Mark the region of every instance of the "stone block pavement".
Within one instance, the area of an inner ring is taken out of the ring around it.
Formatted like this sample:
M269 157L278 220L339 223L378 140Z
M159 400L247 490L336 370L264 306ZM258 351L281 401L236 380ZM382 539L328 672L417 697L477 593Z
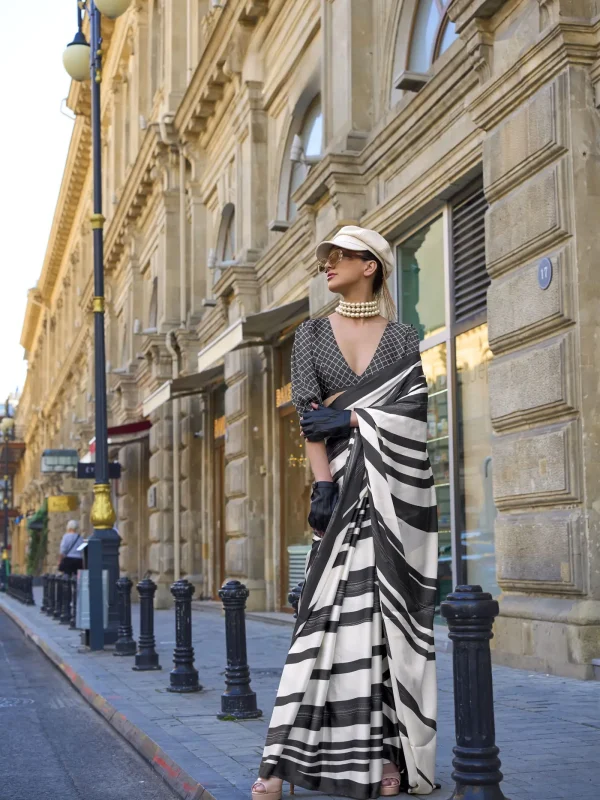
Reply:
M81 649L79 634L40 614L41 590L36 589L36 607L27 607L4 595L0 597L0 606L48 656L98 712L138 750L184 800L249 800L251 785L255 777L280 674L290 640L291 628L282 615L272 615L272 622L264 621L269 615L252 615L247 621L248 652L253 686L264 714L261 720L241 722L217 720L224 683L225 651L224 620L217 604L193 603L193 643L203 691L195 694L178 695L167 692L174 644L174 611L157 611L155 617L157 648L163 668L162 672L137 673L131 670L133 658L115 658L110 650L94 654ZM500 786L510 800L597 800L600 780L600 684L526 672L505 667L494 667L494 681L497 737L505 780ZM438 656L439 708L438 780L443 787L431 795L432 800L444 800L452 794L451 765L454 730L451 654L441 651ZM445 629L439 625L435 634L442 651L446 648ZM326 797L299 788L298 797ZM137 604L133 608L134 633L139 630Z

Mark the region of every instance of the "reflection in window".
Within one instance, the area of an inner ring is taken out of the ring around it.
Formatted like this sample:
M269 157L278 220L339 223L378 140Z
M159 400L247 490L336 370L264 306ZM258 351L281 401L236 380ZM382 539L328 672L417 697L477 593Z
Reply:
M496 579L494 525L497 512L493 498L491 449L492 433L489 404L488 373L488 363L492 356L488 344L487 323L470 330L456 337L457 393L457 411L458 423L460 499L458 514L458 522L461 545L461 555L466 567L466 583L479 585L496 597L500 592Z
M227 226L225 230L223 241L223 246L221 258L223 262L235 261L235 213L232 213L227 223Z
M408 70L415 72L426 73L432 64L457 38L454 23L444 14L450 0L419 0L415 14L413 30L409 48Z
M397 250L398 278L398 305L401 322L414 325L421 340L445 328L445 291L444 268L443 219L440 217L419 230L399 246Z
M289 151L285 154L288 159L293 155L295 159L292 163L287 200L287 212L286 217L288 221L293 221L297 213L297 208L291 197L307 177L311 165L310 161L320 158L322 150L323 126L323 119L320 96L310 106L304 117L296 134L290 137ZM291 153L295 142L301 144L301 152Z
M447 347L444 343L422 352L422 364L428 387L427 446L433 474L436 493L438 513L438 594L436 601L437 607L452 589L452 547L450 501L450 449L448 408Z
M158 311L158 288L157 290L158 279L155 277L152 282L151 298L150 298L148 318L148 329L157 329Z

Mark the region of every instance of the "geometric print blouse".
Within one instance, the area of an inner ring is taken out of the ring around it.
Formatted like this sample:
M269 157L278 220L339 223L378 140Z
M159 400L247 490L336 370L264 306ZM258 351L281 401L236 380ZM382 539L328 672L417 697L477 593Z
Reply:
M368 376L390 365L402 357L419 351L419 338L414 326L393 322L388 323L373 357L364 373L359 376L348 365L337 343L329 318L325 317L306 320L296 330L291 360L292 401L300 416L309 408L312 401L320 404L334 393L339 392L357 384L363 377Z

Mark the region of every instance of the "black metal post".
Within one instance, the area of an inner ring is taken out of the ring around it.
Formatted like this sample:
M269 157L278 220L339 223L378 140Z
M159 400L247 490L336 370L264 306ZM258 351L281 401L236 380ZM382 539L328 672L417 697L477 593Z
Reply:
M297 617L298 613L298 609L302 591L304 585L304 581L300 581L288 595L288 601L294 610L294 617Z
M154 626L154 596L158 586L150 579L146 578L139 582L136 587L140 598L140 633L137 653L135 659L135 664L131 669L138 671L160 670L159 657L155 649Z
M55 601L53 614L53 618L60 620L62 612L62 601L63 589L62 576L58 573L55 577Z
M70 581L71 579L71 595L72 601L71 614L69 628L72 629L76 629L77 603L77 575L72 575Z
M63 575L61 580L62 586L62 610L60 618L60 623L66 625L70 624L71 614L71 579L70 575Z
M217 715L220 719L233 717L237 719L252 719L262 716L262 711L257 708L256 694L250 687L250 671L247 662L247 654L245 620L245 607L249 592L246 586L236 580L229 580L218 592L223 603L225 614L227 664L225 681L227 688L221 697L221 713Z
M503 777L500 771L499 749L495 743L495 733L491 658L489 642L493 635L492 630L494 618L499 614L499 606L489 593L483 592L481 586L458 586L441 605L441 613L448 620L449 637L453 642L453 660L456 746L453 750L454 754L452 779L457 783L451 800L504 800L504 795L499 785Z
M55 575L49 573L48 578L48 593L46 613L48 616L52 617L54 612L55 596Z
M198 672L194 666L194 650L192 646L192 629L191 600L194 593L194 586L185 579L181 579L171 585L171 592L175 599L176 633L176 646L174 652L174 668L170 673L170 685L166 691L180 693L195 692L203 689L198 680Z
M133 634L131 612L131 592L133 584L128 577L121 577L117 582L117 588L119 603L120 622L118 631L119 637L116 642L114 656L134 656L136 653L136 644L133 638Z
M41 613L46 613L48 604L48 589L49 577L47 573L42 576L43 592L43 597L42 604L40 610Z
M30 576L26 576L27 580L27 597L26 604L31 605L35 605L35 602L33 594L33 576L29 575Z
M116 589L116 583L119 577L119 555L120 537L113 527L116 518L111 499L108 468L108 442L105 343L104 250L103 234L104 218L102 212L101 115L102 49L101 26L101 15L92 0L88 11L90 19L91 122L92 132L93 182L93 212L91 223L93 232L94 290L93 307L94 319L95 403L95 444L96 450L94 500L91 513L91 519L94 529L90 538L100 539L102 543L102 569L108 570L109 587L108 608L108 623L104 633L104 644L114 644L118 638L119 616Z

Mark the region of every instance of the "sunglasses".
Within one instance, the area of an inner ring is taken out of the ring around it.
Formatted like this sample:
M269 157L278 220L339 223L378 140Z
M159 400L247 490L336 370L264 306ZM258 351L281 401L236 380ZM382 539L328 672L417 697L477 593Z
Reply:
M371 256L355 251L346 251L339 249L335 249L331 251L326 259L317 261L317 270L319 273L326 272L328 268L334 268L342 259L346 258L351 259L358 258L363 261L368 261L373 260Z

